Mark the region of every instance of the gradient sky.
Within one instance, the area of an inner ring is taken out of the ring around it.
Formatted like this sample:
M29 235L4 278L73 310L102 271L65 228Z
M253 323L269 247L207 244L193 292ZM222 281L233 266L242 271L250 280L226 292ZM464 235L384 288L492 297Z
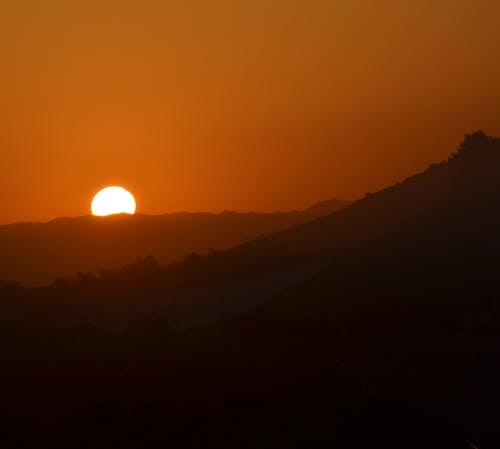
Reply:
M453 152L464 133L480 128L499 136L500 72L500 2L484 0L403 1L399 0L251 0L3 0L0 5L0 116L0 222L50 219L55 217L87 214L93 194L107 184L121 184L135 193L140 213L158 213L180 210L268 210L299 208L328 197L352 199L398 181Z

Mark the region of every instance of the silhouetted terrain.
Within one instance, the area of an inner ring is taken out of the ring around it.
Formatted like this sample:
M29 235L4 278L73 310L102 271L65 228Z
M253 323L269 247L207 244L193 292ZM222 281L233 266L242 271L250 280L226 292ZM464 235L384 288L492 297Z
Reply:
M334 214L222 251L187 256L184 261L163 266L153 258L143 258L114 271L81 274L72 280L58 280L48 287L31 289L0 283L4 312L0 328L3 368L0 389L5 430L2 437L19 446L50 442L50 448L69 447L304 448L315 447L409 449L500 448L500 433L498 429L500 321L500 140L480 132L466 136L456 155L395 186L373 194Z
M128 216L62 218L46 223L22 223L0 226L0 279L21 282L26 285L37 285L48 284L57 277L71 276L78 272L86 272L117 268L139 257L153 256L163 263L173 262L191 253L225 249L247 240L252 240L263 234L270 234L333 212L347 206L348 202L337 200L327 200L302 211L267 213L248 213L224 212L220 214L202 213L180 213L151 216L144 215Z

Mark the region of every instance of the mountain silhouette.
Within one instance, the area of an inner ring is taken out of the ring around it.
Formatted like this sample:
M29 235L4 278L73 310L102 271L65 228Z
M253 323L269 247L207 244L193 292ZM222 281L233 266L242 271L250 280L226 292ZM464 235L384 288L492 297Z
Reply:
M445 161L430 166L427 170L389 188L370 195L330 215L221 251L213 251L206 255L190 254L183 261L163 266L154 261L144 259L128 265L120 270L87 277L83 275L73 283L65 284L64 295L85 306L86 314L95 304L110 303L109 296L116 298L117 304L135 302L144 304L144 313L153 316L158 314L157 307L166 307L162 313L168 315L173 313L168 304L176 304L177 321L186 316L181 327L204 323L241 313L275 297L288 289L300 290L300 285L305 282L305 290L328 291L328 286L343 281L342 273L356 273L368 267L375 273L387 264L397 274L408 260L428 261L426 267L435 269L438 260L445 266L453 266L459 255L469 255L472 260L491 261L491 252L498 247L497 229L500 224L499 212L500 174L499 140L479 132L466 137L458 152ZM308 278L321 279L316 288L306 282ZM409 272L425 270L425 262L420 262L423 266L407 268ZM54 292L50 289L44 292L45 302L49 301ZM78 315L79 308L73 306L69 312ZM478 263L469 270L477 274ZM110 321L115 312L109 310ZM365 276L373 277L371 272Z
M428 169L388 188L372 194L368 194L362 199L341 210L233 249L225 253L225 257L244 258L246 252L250 257L258 259L258 253L280 255L285 264L295 259L299 262L310 260L325 260L342 257L353 257L370 246L383 243L403 253L403 248L424 248L428 245L449 243L456 236L456 244L474 244L493 247L497 247L496 227L498 223L500 199L500 139L488 136L482 131L466 136L456 153L452 154L448 160L430 165Z
M70 280L57 281L45 288L28 288L0 282L0 292L5 310L0 323L3 365L1 391L6 435L29 446L42 435L56 447L66 447L74 434L88 438L74 447L87 447L90 441L118 442L121 447L313 447L438 449L500 447L497 406L500 401L498 348L500 344L500 276L500 139L478 132L467 136L452 157L387 189L372 194L339 211L224 250L189 255L181 261L164 265L147 256L108 273L82 273ZM27 423L26 410L29 405L30 413L54 424L45 427Z
M252 240L264 234L270 234L313 219L345 207L349 202L331 199L303 211L267 213L242 213L226 211L221 214L184 212L153 216L148 215L96 217L88 216L73 218L60 218L47 223L19 223L0 226L0 279L31 285L47 284L58 278L74 275L78 272L96 272L103 269L115 269L139 257L154 256L159 262L164 264L179 260L188 254L195 252L205 253L211 250L220 250L237 245L246 240Z
M403 226L409 226L416 220L421 220L426 215L430 220L437 214L446 216L449 221L460 214L465 217L470 213L469 220L481 219L476 214L486 214L488 210L494 209L498 203L498 188L500 184L500 140L486 135L481 131L466 137L459 150L446 161L432 165L426 170L384 190L366 196L343 210L283 232L270 238L269 242L276 245L281 245L294 252L306 252L329 253L350 248L355 248L389 233ZM440 227L441 221L434 220L434 228ZM457 210L450 210L452 203Z
M184 301L201 304L198 310L190 304L186 313L221 318L252 308L260 301L269 301L288 289L294 292L294 297L303 299L302 304L310 304L312 296L321 299L330 298L333 305L337 304L335 288L350 280L351 291L359 293L356 287L366 285L385 291L379 284L383 278L387 288L397 286L403 290L389 294L408 298L420 295L424 298L422 304L439 307L440 301L453 297L458 298L453 317L460 315L459 306L469 310L465 300L473 295L463 297L457 291L467 280L473 289L479 278L485 282L485 288L495 292L498 287L494 271L500 264L498 257L500 220L500 140L479 132L467 136L457 152L447 160L430 166L427 170L389 188L370 195L341 210L326 216L224 251L214 252L206 256L192 255L180 263L157 268L144 277L152 289L151 295L161 297L160 303L171 301ZM118 276L131 293L133 284L142 285L141 274L134 275L124 270ZM355 294L364 301L364 305L353 300L353 307L363 311L368 307L366 298L379 298L374 293ZM404 280L409 277L423 280L409 292ZM478 309L470 314L482 316L484 303L478 303ZM207 313L204 303L211 300L211 312ZM155 315L155 305L149 307L148 314ZM190 294L182 295L174 292L188 290ZM176 313L182 317L182 306Z

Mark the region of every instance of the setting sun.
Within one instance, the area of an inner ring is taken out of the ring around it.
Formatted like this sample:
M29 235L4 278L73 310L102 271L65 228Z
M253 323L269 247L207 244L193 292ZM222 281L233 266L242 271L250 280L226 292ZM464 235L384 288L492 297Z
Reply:
M136 204L134 196L124 188L117 186L110 186L99 191L94 197L91 206L92 215L97 216L105 216L124 213L127 214L135 214L136 208Z

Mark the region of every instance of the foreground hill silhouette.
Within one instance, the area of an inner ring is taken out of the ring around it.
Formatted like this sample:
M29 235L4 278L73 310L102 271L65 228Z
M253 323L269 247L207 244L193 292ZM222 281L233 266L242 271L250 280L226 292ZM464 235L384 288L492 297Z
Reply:
M262 262L263 257L276 259L272 268L293 263L354 259L361 255L376 258L379 254L374 250L390 251L407 255L419 251L437 251L436 247L457 252L460 247L473 247L491 251L498 247L497 227L500 207L500 139L488 136L482 131L467 136L458 149L447 161L431 165L428 169L393 186L373 194L368 194L361 200L339 211L273 235L249 243L217 255L224 265L235 267L242 265L258 270L268 265ZM217 265L217 257L207 257L203 271Z
M48 284L56 278L70 276L76 273L117 268L139 257L153 256L164 264L181 259L192 252L207 252L211 249L220 250L234 246L245 240L252 240L262 234L269 234L314 219L345 207L349 203L339 200L327 200L302 211L267 213L248 213L224 212L220 214L202 213L178 213L155 216L140 215L126 216L62 218L46 223L22 223L0 226L0 279L21 282L27 285L36 285Z
M50 440L52 447L84 447L97 444L124 447L321 447L405 449L500 447L498 426L500 321L499 291L500 247L500 140L479 132L467 136L457 152L447 160L395 186L373 194L334 214L231 249L202 256L189 256L184 262L162 266L148 258L104 276L88 274L41 289L27 289L7 284L0 286L6 312L0 341L4 366L1 387L6 435L18 444ZM187 306L175 300L180 292L188 292L194 302L208 302L203 312L211 318L202 325L181 329L175 326ZM282 286L252 308L229 316L215 311L248 301L245 291L263 299L266 281ZM99 317L125 317L125 328L109 329ZM230 293L220 302L226 288Z
M425 171L379 192L371 194L347 207L328 215L268 236L264 236L225 251L214 251L204 256L193 254L181 264L174 264L163 267L156 266L150 273L150 285L169 290L221 283L248 278L297 266L366 257L377 257L377 252L368 248L384 245L384 253L390 250L404 254L412 254L419 249L434 252L447 242L456 248L466 245L477 245L481 248L496 248L496 235L497 213L500 200L500 162L499 139L488 136L481 131L467 136L457 152L446 161L432 165ZM125 280L138 275L142 267L130 265L127 269L115 273L117 279ZM461 239L455 234L462 232ZM472 243L469 239L479 239Z

